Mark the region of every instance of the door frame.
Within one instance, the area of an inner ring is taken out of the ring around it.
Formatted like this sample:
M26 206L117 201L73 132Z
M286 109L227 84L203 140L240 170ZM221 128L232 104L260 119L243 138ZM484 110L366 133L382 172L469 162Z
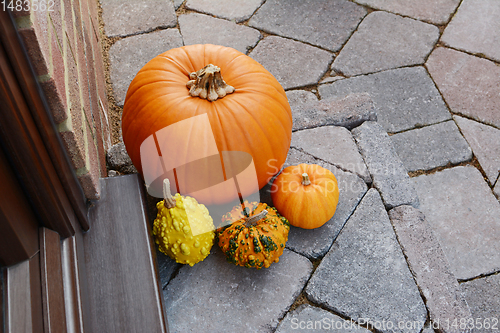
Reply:
M12 330L8 325L26 324L28 320L33 332L66 331L67 326L73 332L83 332L85 312L85 263L83 259L82 233L90 228L88 213L89 203L85 196L55 125L47 103L17 29L11 12L0 10L0 149L3 153L1 173L12 180L8 186L17 188L7 203L0 205L0 243L6 239L10 241L6 251L0 251L0 255L7 253L7 267L0 267L0 333ZM21 310L30 308L29 312Z
M87 200L64 147L29 59L16 28L12 15L9 11L0 11L0 97L3 101L0 105L0 139L11 163L23 185L24 190L42 225L59 233L63 238L73 236L77 228L81 228L85 231L89 229Z

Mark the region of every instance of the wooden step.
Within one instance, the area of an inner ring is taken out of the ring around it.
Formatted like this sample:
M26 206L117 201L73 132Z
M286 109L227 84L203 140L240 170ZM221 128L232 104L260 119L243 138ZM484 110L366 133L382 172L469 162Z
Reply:
M136 174L101 179L101 197L88 212L91 228L83 237L87 280L90 330L85 330L89 332L169 332L162 302L162 296L157 271L155 253L146 211L145 195L141 181Z

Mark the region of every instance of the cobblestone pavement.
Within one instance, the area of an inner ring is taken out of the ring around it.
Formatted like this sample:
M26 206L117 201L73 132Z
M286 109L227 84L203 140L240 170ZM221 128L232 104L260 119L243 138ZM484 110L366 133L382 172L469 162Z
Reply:
M158 254L170 332L321 332L329 330L387 332L498 332L500 316L500 24L500 0L189 0L129 0L124 4L115 0L101 0L105 34L114 40L109 52L111 82L117 106L122 106L127 87L139 69L153 57L171 48L198 43L212 43L233 47L262 63L286 89L295 122L287 164L317 163L331 170L339 181L341 196L335 216L319 230L292 229L287 247L279 263L259 272L227 264L215 245L208 259L192 267L178 265L162 254ZM120 145L113 163L129 163ZM127 169L125 165L117 165L116 171Z

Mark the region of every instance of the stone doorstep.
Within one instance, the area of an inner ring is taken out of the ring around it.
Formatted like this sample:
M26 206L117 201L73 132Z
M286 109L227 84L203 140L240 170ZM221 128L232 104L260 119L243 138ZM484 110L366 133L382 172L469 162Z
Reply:
M340 182L345 181L343 182L351 183L355 180L350 178L356 178L359 180L354 182L359 185L364 185L364 189L360 187L360 192L355 191L351 194L352 198L349 199L349 203L347 202L343 203L339 201L338 213L342 213L342 221L331 221L329 222L332 226L327 227L326 231L335 239L342 228L346 222L347 218L351 217L352 212L357 209L362 197L366 194L367 188L363 181L353 174L339 170L331 165L322 161L318 160L312 156L304 153L291 147L287 161L284 166L302 163L316 163L328 168L332 170L337 176ZM310 245L318 245L317 242L311 241L308 236L309 234L314 235L314 230L311 231L307 230L303 230L292 228L291 233L301 233L306 240L305 246L300 243L300 237L289 236L289 242L286 247L302 255L297 258L304 256L315 259L321 259L325 254L328 250L328 253L335 251L335 247L330 249L331 241L325 240L328 242L323 245L328 246L320 253L316 253L313 248L312 250ZM160 256L160 264L161 274L166 276L162 277L162 282L164 286L168 284L168 291L164 294L171 298L176 299L181 296L176 295L176 288L172 287L171 282L167 282L172 275L172 272L175 271L178 265L168 258L164 256ZM291 317L296 317L296 313L289 312L287 316L288 319L283 320L280 326L281 331L290 324ZM415 315L419 313L416 318L419 320L423 320L422 316L425 312L421 312L422 308L420 306L419 309L421 310L413 309ZM246 270L239 270L238 268L230 266L228 269L235 269L234 273L242 271L242 273L247 273ZM335 315L325 311L321 309L321 313L325 312L327 315L332 317L332 321L334 321ZM310 312L314 314L314 315L318 315L317 310L311 309L307 309L306 313ZM373 307L371 311L375 314L376 318L379 314L377 312L377 307ZM170 312L174 311L179 305L171 307L169 305ZM277 322L278 318L274 319L270 319L273 315L267 319L275 323ZM256 322L254 323L264 328L262 321ZM181 267L181 271L189 272L188 268ZM419 299L418 298L418 292L411 294L416 297L415 300ZM406 263L402 255L398 260ZM179 324L174 324L171 320L171 328L175 327ZM209 311L216 311L213 313L219 313L219 309L213 309ZM206 260L211 261L213 260L218 261L221 259L212 258L211 260L208 260L210 257ZM392 228L386 228L388 233L392 232ZM339 183L339 187L346 186L350 186L345 184L343 185ZM237 277L233 277L234 281L240 280ZM375 195L376 191L372 190L372 196ZM177 281L174 286L177 286L181 282ZM410 278L408 283L413 283L413 280ZM385 212L385 209L382 205L380 208ZM189 273L190 279L195 278ZM201 264L199 268L201 269L201 266L206 266L205 264ZM203 325L200 321L196 325ZM179 276L178 275L174 279L178 280ZM203 271L209 268L207 267L202 269ZM348 285L352 282L348 281L346 282ZM222 298L218 304L221 305ZM232 282L232 284L236 285L236 282ZM245 276L252 273L248 272ZM415 306L411 301L412 307ZM345 316L347 313L341 313ZM180 306L184 308L184 304ZM248 280L248 277L244 278ZM177 316L174 313L173 316ZM302 317L305 315L301 315L301 319ZM270 324L273 326L276 324ZM228 264L224 262L223 264ZM228 323L226 320L226 324Z
M416 281L424 295L426 300L426 304L431 314L431 318L436 320L441 319L441 321L448 315L455 316L463 311L470 314L466 303L461 307L456 304L451 304L448 310L436 307L439 302L443 302L443 297L451 303L453 300L453 293L451 296L443 295L442 290L438 289L446 285L445 290L457 290L458 284L453 275L446 270L449 265L443 255L437 259L440 265L435 266L438 275L445 276L444 281L440 281L436 284L431 283L424 277L420 276L415 276L415 265L419 260L418 255L418 251L409 251L407 246L415 246L419 244L404 244L401 241L403 233L410 240L418 235L413 234L408 230L402 231L395 226L396 234L406 256L407 263L411 269ZM162 286L166 286L173 274L180 265L176 264L173 260L161 254L157 254L159 263L160 275L162 282ZM121 145L115 145L110 151L112 156L108 156L108 162L116 167L121 164L129 164ZM291 148L287 163L296 164L303 162L310 163L322 163L322 161L317 160L313 157ZM321 253L319 257L308 250L310 246L303 249L296 238L290 237L293 250L297 249L300 254L317 259L322 257L328 251L329 245L326 251ZM401 206L391 210L389 215L394 222L396 212L405 208L420 212L410 206ZM296 317L296 310L294 313L290 312L279 327L288 327L290 319ZM440 247L433 237L429 237L432 246L428 246L435 252L440 252ZM341 181L344 177L345 172L338 170L335 173L339 176ZM359 205L360 199L358 196L355 201L355 206ZM336 238L338 234L337 230L332 236ZM311 310L313 314L317 315L317 310ZM321 309L330 316L336 316ZM427 235L426 230L424 226L423 234ZM364 195L366 189L360 193ZM336 170L334 166L329 167ZM460 304L460 297L457 302ZM344 222L339 227L343 227ZM296 232L303 231L297 229ZM419 285L423 282L424 286Z

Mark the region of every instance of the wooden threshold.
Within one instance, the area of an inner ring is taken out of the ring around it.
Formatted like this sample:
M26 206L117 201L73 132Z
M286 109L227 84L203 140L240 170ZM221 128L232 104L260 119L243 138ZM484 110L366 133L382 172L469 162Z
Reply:
M89 211L89 218L92 228L83 235L89 304L89 316L90 332L169 332L162 302L162 292L158 277L154 247L146 210L144 189L137 174L101 179L101 197Z

